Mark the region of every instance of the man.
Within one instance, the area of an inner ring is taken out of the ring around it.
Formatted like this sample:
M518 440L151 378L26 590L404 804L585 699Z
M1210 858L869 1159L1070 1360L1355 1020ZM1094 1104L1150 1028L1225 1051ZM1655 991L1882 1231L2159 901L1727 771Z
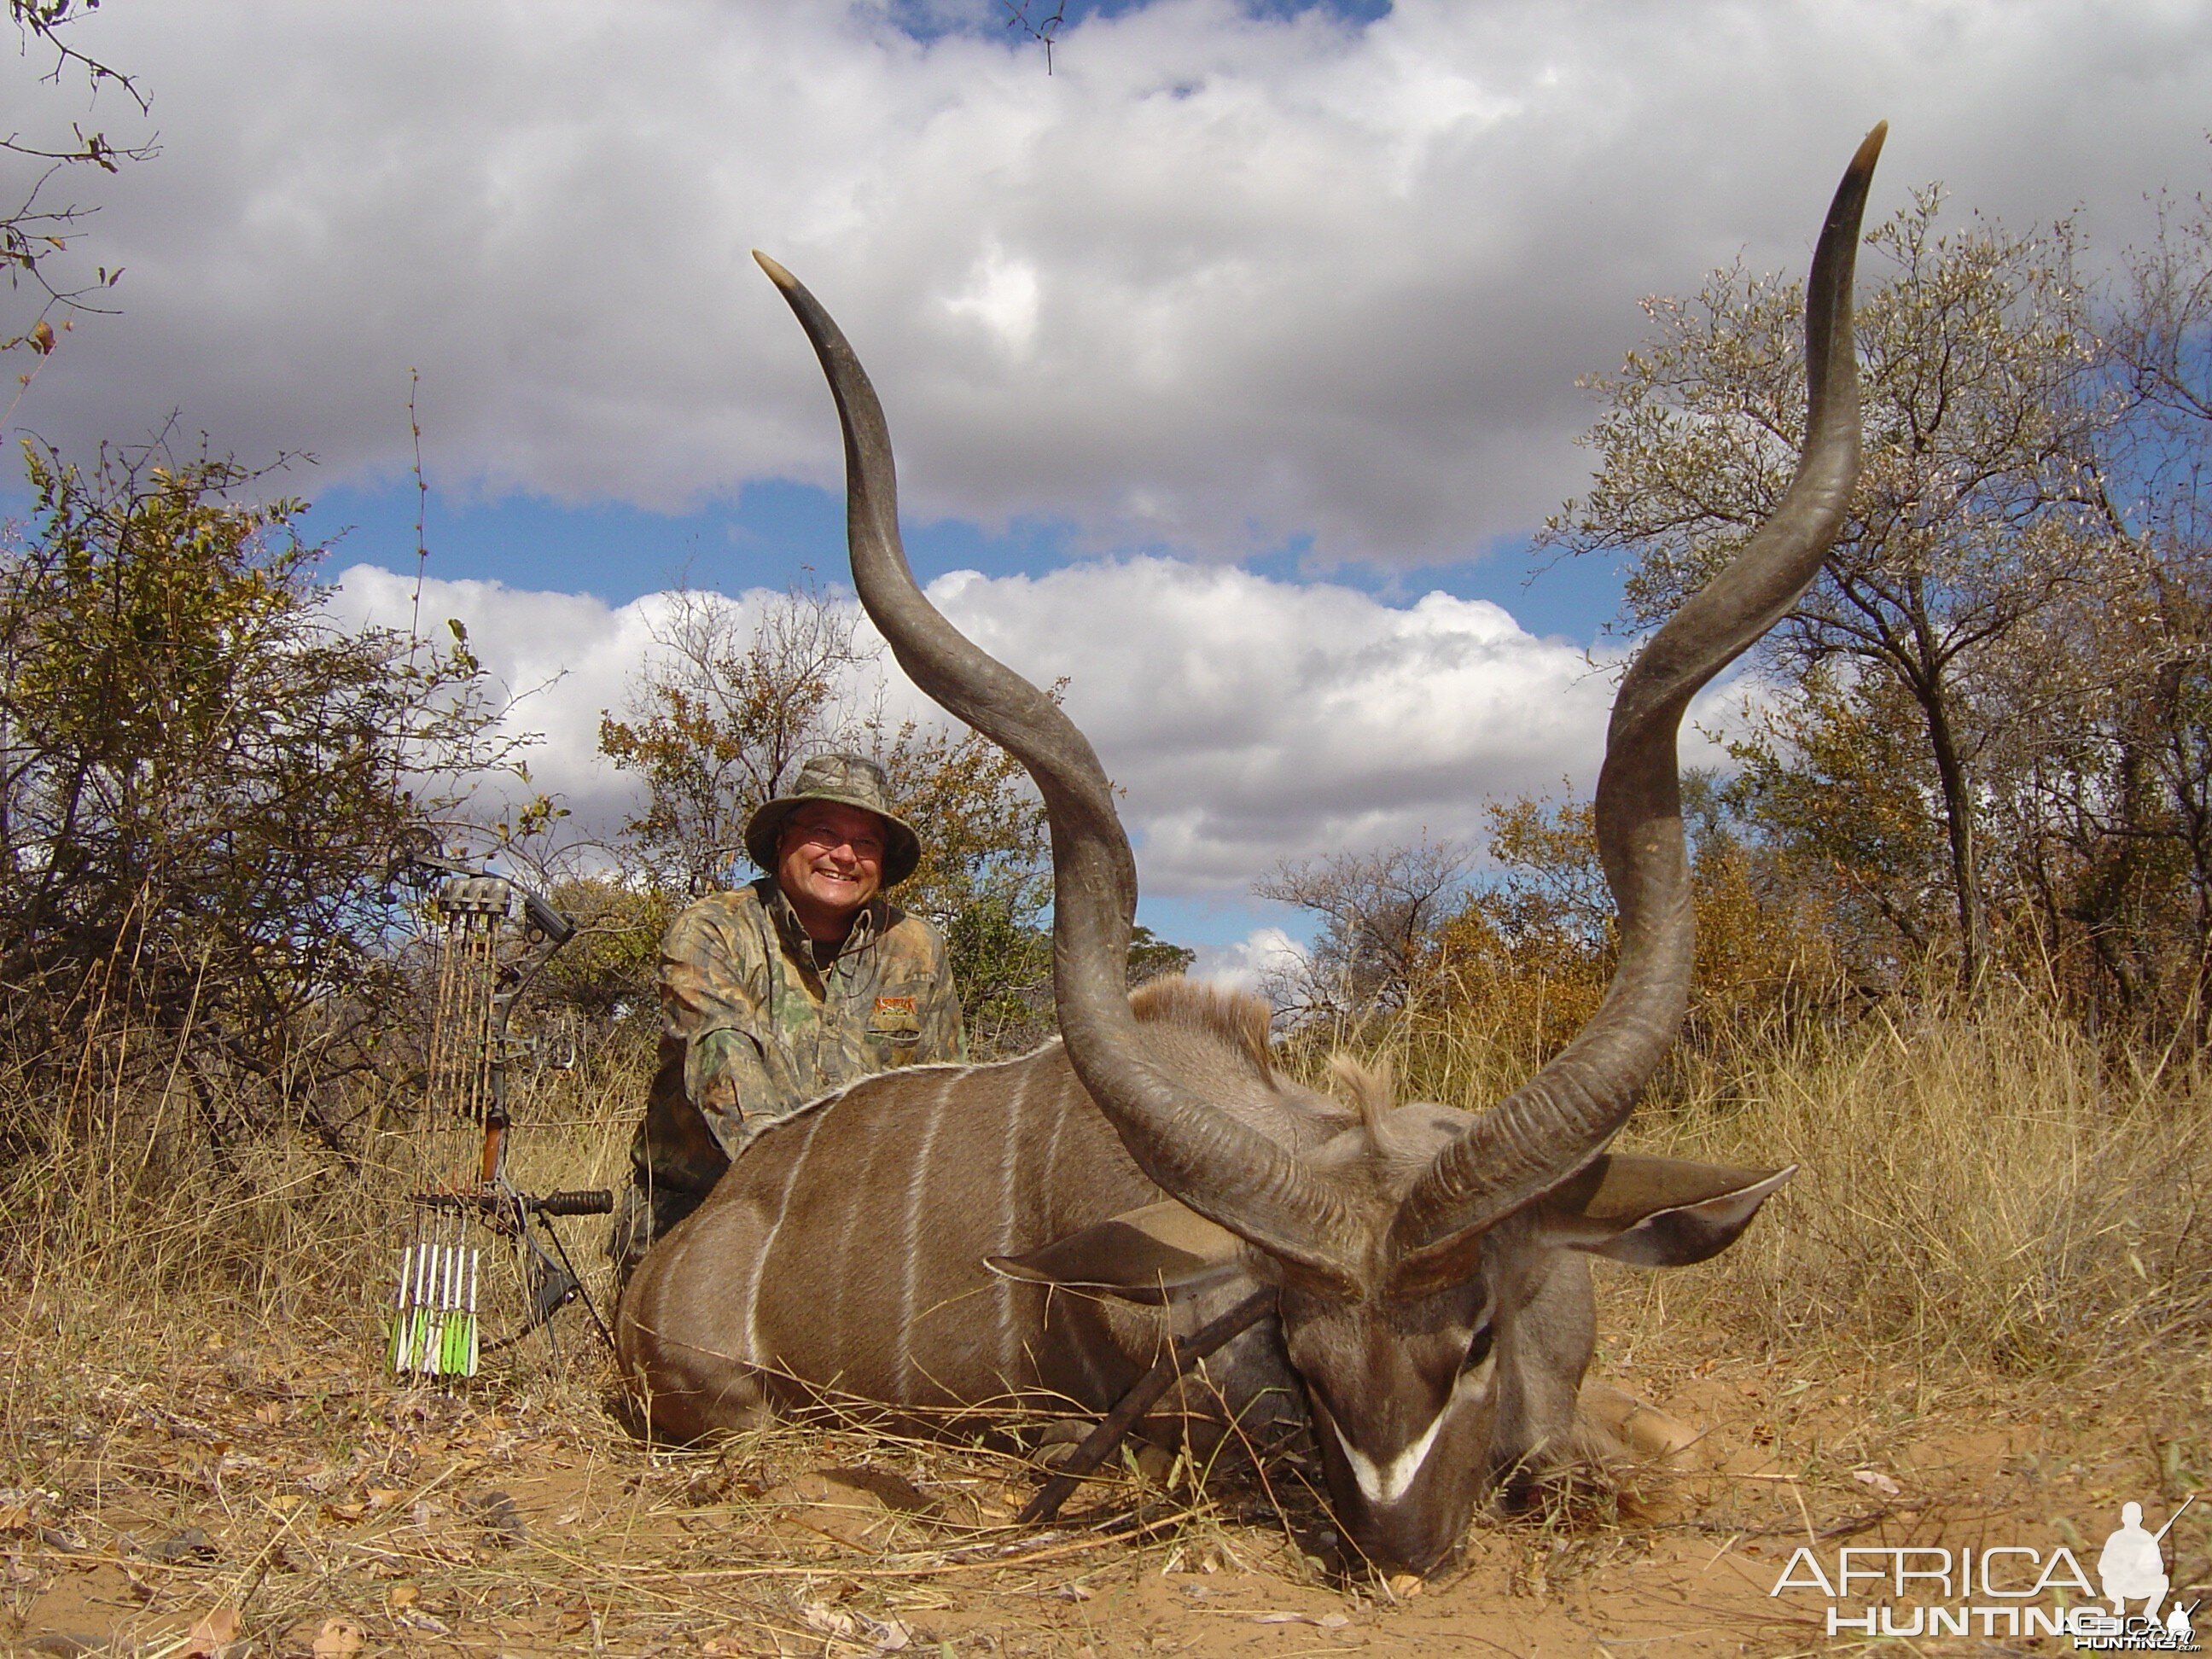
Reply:
M959 1010L943 939L934 928L878 896L914 872L921 855L916 833L890 809L885 775L872 760L831 753L807 760L790 790L760 806L746 824L745 848L765 875L746 887L702 897L679 915L659 945L659 988L663 1016L658 1066L631 1152L633 1176L610 1247L625 1278L653 1242L691 1212L752 1138L798 1106L867 1074L898 1066L964 1059Z

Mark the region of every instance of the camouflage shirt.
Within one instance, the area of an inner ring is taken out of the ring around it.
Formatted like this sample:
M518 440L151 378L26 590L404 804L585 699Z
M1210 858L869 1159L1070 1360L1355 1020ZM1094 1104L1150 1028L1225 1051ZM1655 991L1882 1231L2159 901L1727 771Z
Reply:
M965 1052L957 1000L943 939L931 925L878 898L863 908L847 939L825 966L794 911L772 880L764 877L747 887L708 896L687 907L665 933L659 951L662 1024L658 1064L631 1159L640 1183L696 1201L765 1125L811 1099L871 1073L908 1064L962 1060Z

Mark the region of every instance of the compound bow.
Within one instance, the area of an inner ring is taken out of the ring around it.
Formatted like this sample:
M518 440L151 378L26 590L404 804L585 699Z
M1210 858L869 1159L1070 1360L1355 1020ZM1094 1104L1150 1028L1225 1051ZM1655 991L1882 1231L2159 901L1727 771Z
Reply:
M553 1316L571 1301L580 1301L603 1338L612 1341L553 1223L554 1218L610 1212L614 1200L606 1189L526 1193L507 1176L509 1063L533 1048L509 1033L511 1013L522 994L576 930L552 905L506 876L442 858L412 854L395 863L387 878L423 889L427 908L437 920L437 972L423 1112L425 1126L459 1120L482 1128L482 1140L469 1164L441 1185L412 1192L395 1294L388 1360L396 1373L447 1378L474 1376L482 1358L544 1328L551 1340ZM487 1270L486 1237L495 1244Z

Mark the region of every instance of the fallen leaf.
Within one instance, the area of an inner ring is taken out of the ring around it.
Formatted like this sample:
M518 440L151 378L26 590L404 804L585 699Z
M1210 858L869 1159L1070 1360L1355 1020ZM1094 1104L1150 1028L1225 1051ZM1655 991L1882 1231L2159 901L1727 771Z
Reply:
M824 1635L852 1641L857 1627L852 1615L819 1602L802 1603L799 1610L801 1620L809 1628Z
M811 1601L800 1604L800 1618L811 1629L837 1640L866 1647L878 1654L899 1653L910 1646L914 1638L910 1628L896 1617L883 1620L830 1607L824 1603Z
M366 1638L362 1628L351 1620L342 1616L332 1616L325 1620L313 1642L311 1650L316 1659L345 1659L362 1651Z
M1901 1494L1901 1487L1894 1480L1880 1471L1869 1468L1853 1471L1851 1479L1886 1497L1896 1497Z
M189 1630L182 1653L183 1659L219 1659L222 1650L239 1639L240 1626L240 1615L234 1607L219 1607L203 1615Z
M395 1609L404 1608L414 1603L420 1596L419 1587L412 1583L402 1583L392 1585L387 1592L387 1603Z
M1424 1581L1417 1575L1410 1573L1401 1573L1389 1579L1388 1587L1394 1595L1401 1600L1413 1599L1420 1595L1424 1588Z

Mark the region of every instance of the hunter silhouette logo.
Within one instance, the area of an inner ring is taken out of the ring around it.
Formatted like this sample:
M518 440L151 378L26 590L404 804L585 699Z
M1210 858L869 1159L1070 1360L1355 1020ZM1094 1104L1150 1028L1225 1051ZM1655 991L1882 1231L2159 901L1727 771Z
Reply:
M2098 1558L2097 1571L2105 1597L2111 1602L2113 1614L2125 1617L2127 1601L2142 1600L2141 1615L2149 1625L2185 1638L2194 1634L2189 1616L2196 1603L2186 1609L2177 1604L2160 1626L2158 1613L2170 1587L2162 1547L2166 1534L2195 1499L2192 1493L2154 1534L2142 1526L2142 1504L2131 1501L2123 1505L2120 1527L2108 1536Z

